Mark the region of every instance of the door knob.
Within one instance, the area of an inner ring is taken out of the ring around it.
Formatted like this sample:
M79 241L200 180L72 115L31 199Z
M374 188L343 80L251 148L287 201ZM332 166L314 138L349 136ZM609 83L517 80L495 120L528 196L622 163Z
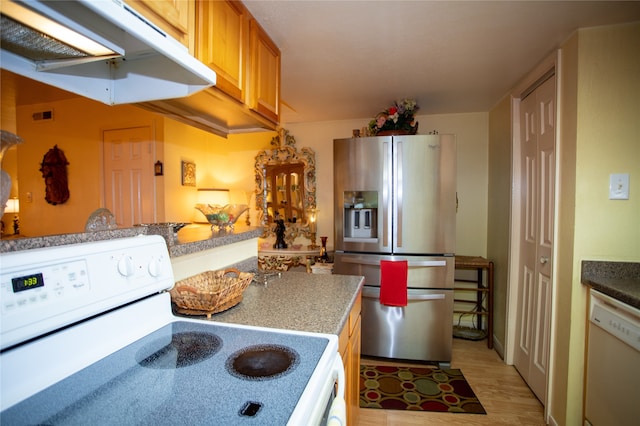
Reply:
M540 262L541 264L545 264L548 263L549 258L545 256L541 256L540 258Z

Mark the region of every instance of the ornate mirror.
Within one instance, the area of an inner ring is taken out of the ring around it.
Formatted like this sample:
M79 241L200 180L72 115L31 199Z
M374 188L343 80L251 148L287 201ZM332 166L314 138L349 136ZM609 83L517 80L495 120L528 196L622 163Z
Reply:
M263 237L267 237L273 232L272 227L275 219L283 219L288 230L286 239L290 242L300 234L309 238L309 211L316 208L315 152L309 148L302 148L297 152L295 138L285 129L279 129L278 134L271 141L272 149L259 151L255 160L256 192L256 209L260 211L259 218L265 229Z

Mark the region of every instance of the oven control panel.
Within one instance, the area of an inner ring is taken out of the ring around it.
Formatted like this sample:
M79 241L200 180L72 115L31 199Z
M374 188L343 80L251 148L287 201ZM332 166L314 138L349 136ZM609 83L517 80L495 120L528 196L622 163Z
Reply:
M29 268L22 273L16 272L8 275L6 289L4 283L4 272L2 282L2 309L11 312L12 310L27 309L31 306L39 307L55 300L67 297L80 297L89 290L87 267L85 260L78 260L49 265L44 265L37 269Z
M0 278L1 339L2 349L25 340L101 313L113 308L171 288L174 282L170 259L165 241L161 236L144 236L52 247L3 254Z

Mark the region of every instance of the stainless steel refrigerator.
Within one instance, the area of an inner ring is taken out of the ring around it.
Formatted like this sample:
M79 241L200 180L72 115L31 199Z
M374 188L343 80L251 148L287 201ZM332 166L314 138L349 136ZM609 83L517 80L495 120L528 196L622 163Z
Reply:
M362 307L362 354L370 356L436 362L443 368L450 365L452 345L456 198L456 144L454 135L413 135L340 139L334 140L334 187L335 247L334 274L363 275L365 279ZM406 306L388 306L380 303L380 264L381 260L408 261L407 286L408 301Z

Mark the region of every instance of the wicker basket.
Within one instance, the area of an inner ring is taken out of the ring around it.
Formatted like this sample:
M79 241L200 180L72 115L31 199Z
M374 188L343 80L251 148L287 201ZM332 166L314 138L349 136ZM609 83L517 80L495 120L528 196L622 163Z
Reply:
M206 271L194 276L178 281L170 291L172 301L176 304L178 313L193 315L205 315L210 319L212 314L219 313L236 305L242 301L242 295L244 291L253 280L254 274L239 271L233 268L222 270Z

